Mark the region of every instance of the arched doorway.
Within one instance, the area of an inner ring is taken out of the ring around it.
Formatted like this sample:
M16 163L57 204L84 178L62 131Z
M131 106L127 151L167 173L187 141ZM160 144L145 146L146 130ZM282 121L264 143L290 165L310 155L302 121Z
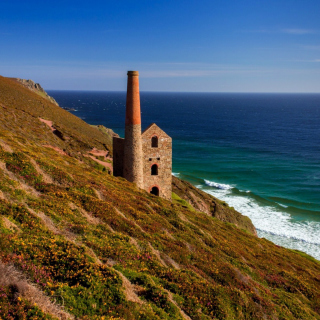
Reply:
M150 193L154 195L159 196L159 188L155 186L154 187L153 186L150 192Z

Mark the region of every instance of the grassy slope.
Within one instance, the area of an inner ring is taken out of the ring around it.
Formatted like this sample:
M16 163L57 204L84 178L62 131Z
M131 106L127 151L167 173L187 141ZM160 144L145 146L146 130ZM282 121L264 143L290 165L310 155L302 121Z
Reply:
M56 136L49 138L39 136L35 137L31 130L31 135L25 138L33 140L37 138L38 143L41 138L44 143L54 143L61 148L65 149L67 153L71 154L75 156L79 151L92 149L94 147L101 149L106 149L112 152L112 137L104 134L99 130L85 123L85 122L63 109L58 107L46 98L39 95L28 89L18 82L13 79L5 78L0 76L0 104L6 113L6 121L1 125L10 130L13 121L17 122L20 121L21 126L17 128L22 137L24 133L24 129L25 125L38 127L38 118L40 117L44 119L53 121L53 125L60 133L60 139Z
M253 234L257 234L254 226L249 218L236 211L233 207L229 207L227 203L216 198L210 195L195 187L190 183L186 181L180 179L174 176L172 185L174 194L181 198L183 202L184 200L187 206L191 206L196 210L203 212L220 220L226 222L235 224L236 226ZM178 202L182 203L180 199Z
M86 158L80 161L74 157L60 154L54 150L42 146L47 143L60 147L63 142L52 134L51 130L30 113L31 107L25 107L29 113L19 110L14 101L21 101L19 94L27 94L13 87L15 99L4 101L2 91L11 86L0 81L0 103L1 109L0 140L0 260L7 266L11 263L26 276L35 287L64 306L69 313L84 319L195 319L320 319L320 263L306 255L279 247L269 241L259 238L210 216L158 198L138 189L123 179L113 177L94 168ZM0 317L10 319L9 313L17 318L46 319L52 318L32 295L24 293L17 284L6 285L0 274ZM45 101L30 95L28 103L34 106L33 98L45 105ZM80 147L76 144L68 147L72 151Z

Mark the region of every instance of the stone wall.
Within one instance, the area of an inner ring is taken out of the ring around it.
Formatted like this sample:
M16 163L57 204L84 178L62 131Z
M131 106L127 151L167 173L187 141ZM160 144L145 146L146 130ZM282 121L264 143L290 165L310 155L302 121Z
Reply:
M143 163L142 159L143 159L141 135L141 124L126 124L125 128L124 151L123 173L123 177L129 181L134 183L140 188L144 188L143 177Z
M123 168L124 150L124 139L119 137L113 137L113 175L123 177Z
M144 183L144 188L147 192L151 191L152 187L157 187L159 190L159 196L171 201L172 195L172 139L162 130L155 124L152 124L143 132L142 137L143 161ZM158 175L151 175L151 168L154 164L158 166ZM155 135L158 139L158 147L152 147L152 139Z

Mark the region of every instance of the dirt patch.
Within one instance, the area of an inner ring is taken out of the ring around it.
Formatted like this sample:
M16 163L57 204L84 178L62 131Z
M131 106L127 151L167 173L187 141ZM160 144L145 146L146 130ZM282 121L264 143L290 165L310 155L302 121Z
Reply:
M165 261L161 258L160 252L154 248L153 247L149 242L149 247L152 253L157 257L159 261L164 267L168 267L168 266Z
M162 252L162 257L166 264L169 265L170 265L177 270L180 270L180 268L179 264L172 259L172 258L167 255L163 253Z
M145 231L141 228L142 227L135 222L135 221L128 218L118 209L115 207L114 206L115 211L120 215L126 220L132 222L141 232L145 233Z
M137 250L141 251L142 249L135 238L131 237L130 238L130 242L129 240L130 244L134 245L137 249Z
M66 153L61 149L57 147L50 145L43 145L43 147L51 148L52 149L58 152L59 154L67 156L67 153Z
M86 254L93 258L96 264L102 265L103 264L99 258L97 256L94 251L90 248L86 246L85 245L85 250Z
M186 216L180 213L179 216L180 219L185 222L193 226L199 230L203 235L207 233L205 232L201 229L201 228L197 226L189 220L188 219Z
M117 261L114 260L110 258L108 258L106 264L110 267L112 267L117 264Z
M104 201L105 199L101 192L100 191L95 189L96 188L92 188L97 196L99 200L100 200Z
M90 158L94 161L103 166L106 168L107 168L111 171L109 172L113 172L113 167L111 163L105 162L95 158L94 156L90 155L83 155L86 157Z
M13 151L11 147L6 143L2 140L0 140L0 145L5 152L13 153Z
M143 300L142 302L141 300L135 292L135 288L127 278L120 272L116 270L115 270L121 278L123 283L124 293L126 297L127 300L133 302L141 304L143 304Z
M7 171L6 166L4 162L0 162L0 167L3 171Z
M178 308L180 313L183 318L183 319L188 320L193 320L181 309L173 298L173 294L170 291L166 290L165 290L168 294L168 298L171 303L172 303Z
M49 120L44 120L46 119L39 118L39 120L48 126L51 130L53 133L55 130L55 128L53 126L53 122Z
M62 233L58 228L57 229L53 221L46 215L42 212L37 212L30 208L28 208L28 212L29 211L34 215L40 218L43 224L52 232L57 235L59 234L63 234Z
M44 182L49 184L53 184L54 182L52 178L42 170L34 159L30 159L30 161L34 167L38 174L40 174L42 177Z
M0 261L0 285L5 287L14 286L17 290L17 295L27 300L32 304L37 304L42 311L60 319L74 319L74 316L63 310L63 307L51 301L47 295L43 292L35 285L30 283L30 281L19 271L12 265L5 264Z
M3 223L3 225L5 228L15 232L21 232L21 230L17 225L12 222L7 218L6 217L2 217Z
M71 202L70 201L69 206L71 209L71 210L75 211L75 210L79 211L82 216L86 218L87 221L91 224L96 225L102 223L100 219L89 214L88 212L81 208L75 205L75 204Z
M164 233L165 233L167 237L173 240L175 240L175 237L166 229L164 228L162 229Z
M109 153L109 151L101 150L94 148L90 151L88 152L94 156L102 156L106 158L107 158L107 157Z
M186 247L187 247L190 252L194 252L195 251L194 247L187 242L185 242Z
M195 209L207 214L209 216L211 216L210 207L210 205L208 204L203 200L199 197L198 197L191 191L190 190L189 194L193 201L191 204L189 200L189 202L191 205L195 207Z
M5 200L6 200L6 198L2 191L0 189L0 199Z
M10 171L6 168L6 164L2 162L0 162L0 168L5 172L3 173L11 179L19 183L19 186L21 190L25 191L33 196L38 198L40 195L40 193L38 192L32 187L26 184L15 176L15 174Z
M67 229L62 229L62 230L57 228L51 218L46 215L42 212L37 212L30 208L28 208L29 211L36 216L40 218L42 222L50 231L56 235L61 235L71 242L76 244L76 241L77 235Z

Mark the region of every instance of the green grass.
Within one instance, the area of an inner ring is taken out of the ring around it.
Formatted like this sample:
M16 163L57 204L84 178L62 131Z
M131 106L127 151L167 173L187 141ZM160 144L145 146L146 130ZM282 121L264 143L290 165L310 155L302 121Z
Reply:
M28 115L12 102L11 108L2 108L0 142L0 260L7 265L12 264L38 288L54 301L64 305L66 311L82 319L182 319L181 310L194 320L222 319L320 319L320 266L318 261L303 253L283 248L206 214L194 209L174 191L172 202L151 195L120 178L116 178L101 170L92 161L82 161L79 152L87 152L87 144L69 145L70 155L62 155L44 145L49 143L62 149L63 145L35 116ZM0 283L0 316L6 320L5 312L12 310L13 318L30 319L50 319L50 315L42 312L41 306L33 306L32 297L24 298L18 290ZM143 303L132 302L119 272L131 283L127 290L136 295ZM237 216L233 210L219 203L215 213ZM8 221L16 227L10 230ZM212 198L206 198L214 207ZM7 101L0 101L3 106Z
M173 203L176 203L181 205L186 208L190 209L192 211L196 210L186 201L187 200L182 199L176 194L173 192L172 193L172 199Z

